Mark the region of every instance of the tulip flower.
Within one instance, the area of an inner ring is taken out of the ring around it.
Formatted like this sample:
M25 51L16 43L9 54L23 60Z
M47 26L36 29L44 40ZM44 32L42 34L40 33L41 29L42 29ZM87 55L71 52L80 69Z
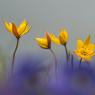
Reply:
M51 40L50 36L48 32L46 32L45 35L45 37L41 38L35 38L35 39L40 47L44 49L49 49L53 56L55 63L55 74L57 71L57 60L56 56L54 52L51 48Z
M69 56L67 48L68 36L67 29L64 28L59 30L60 34L59 32L59 37L57 37L53 34L50 34L50 36L53 43L54 41L54 43L59 45L63 45L65 48L67 59L68 62L68 59Z
M51 40L47 31L45 34L46 37L42 38L35 38L39 46L44 49L50 49L51 47Z
M75 51L74 52L79 58L80 56L80 63L81 65L81 61L90 61L95 54L94 50L95 52L95 45L91 43L90 42L90 35L89 35L84 42L81 40L77 40L77 46L75 47L77 47Z
M29 26L26 20L23 20L23 21L19 26L18 28L13 22L8 22L4 21L5 28L16 37L17 41L15 49L13 54L12 65L12 71L13 73L14 64L16 52L18 48L19 43L19 39L24 35L30 31L31 27L32 26Z
M18 27L12 22L13 23L4 21L4 24L7 30L11 33L18 39L20 38L27 33L28 33L31 28L31 26L29 26L26 20L22 20L24 21L18 26L20 27Z
M59 37L60 44L65 45L67 44L68 40L68 36L67 29L60 29L59 32L60 32Z

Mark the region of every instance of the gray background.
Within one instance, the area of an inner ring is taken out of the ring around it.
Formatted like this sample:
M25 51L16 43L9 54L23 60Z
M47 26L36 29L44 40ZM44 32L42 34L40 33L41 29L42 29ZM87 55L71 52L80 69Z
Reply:
M48 52L39 48L34 39L37 35L39 37L43 36L45 31L51 32L57 35L58 35L58 29L62 27L66 27L68 28L69 38L69 49L74 50L76 45L76 40L80 38L81 39L85 39L88 34L91 34L92 39L95 44L95 34L94 36L95 28L95 0L0 0L0 46L3 51L8 55L9 55L13 52L15 45L16 41L15 37L7 32L3 25L2 20L12 21L18 24L24 19L25 19L31 24L33 28L32 28L31 32L26 35L21 39L19 47L19 52L17 53L26 53L36 54L34 53L40 54L40 53L45 54ZM58 54L63 53L64 50L62 46L53 45L53 47L56 53Z

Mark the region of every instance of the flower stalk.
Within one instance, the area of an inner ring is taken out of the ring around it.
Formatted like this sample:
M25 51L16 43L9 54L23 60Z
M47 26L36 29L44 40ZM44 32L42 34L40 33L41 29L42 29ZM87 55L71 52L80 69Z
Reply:
M50 50L53 56L55 64L55 71L57 71L57 59L55 54L53 50L51 48Z
M67 51L67 45L65 43L64 48L65 46L66 57L67 63L69 59L68 49Z
M18 37L15 49L13 53L12 64L12 75L14 71L14 66L16 54L18 47L19 43L19 39Z
M79 68L81 68L82 58L81 58L79 62Z
M71 56L71 66L73 71L74 66L73 61L74 61L74 57L72 53Z
M53 50L51 48L50 51L51 52L54 59L55 67L55 74L57 80L57 62L58 64L56 56Z

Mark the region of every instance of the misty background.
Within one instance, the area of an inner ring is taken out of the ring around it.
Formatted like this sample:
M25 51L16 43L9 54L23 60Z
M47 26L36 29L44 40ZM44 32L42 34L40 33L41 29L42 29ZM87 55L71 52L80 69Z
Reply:
M36 37L42 37L46 31L53 33L57 35L59 34L58 29L59 31L59 28L65 27L68 29L69 37L69 41L68 46L70 50L74 50L76 46L76 40L78 39L82 39L84 40L88 34L91 34L93 44L94 42L95 44L95 4L95 0L0 0L0 45L1 51L3 51L10 57L15 47L16 41L15 37L8 32L7 31L4 26L2 20L11 21L15 22L18 26L22 21L24 19L26 19L32 27L31 32L21 38L18 51L17 53L19 54L22 53L27 53L25 52L32 54L40 54L46 55L48 51L42 50L37 44L34 39ZM59 54L64 53L64 49L62 46L58 46L53 44L53 48L56 53Z

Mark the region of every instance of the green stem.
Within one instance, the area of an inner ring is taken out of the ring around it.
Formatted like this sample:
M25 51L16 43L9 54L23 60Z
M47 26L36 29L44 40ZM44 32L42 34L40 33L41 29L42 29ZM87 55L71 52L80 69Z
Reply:
M79 62L79 68L81 68L82 58L81 58Z
M55 54L53 50L51 48L50 50L53 56L55 63L55 74L57 74L57 59ZM57 78L57 75L56 76Z
M67 63L69 58L67 47L66 43L64 46L65 48L66 55Z
M17 41L15 49L13 53L12 64L12 74L13 76L14 68L15 58L18 47L19 43L19 39L17 39Z
M73 61L74 57L72 53L71 56L71 62L72 70L74 66L73 65Z

